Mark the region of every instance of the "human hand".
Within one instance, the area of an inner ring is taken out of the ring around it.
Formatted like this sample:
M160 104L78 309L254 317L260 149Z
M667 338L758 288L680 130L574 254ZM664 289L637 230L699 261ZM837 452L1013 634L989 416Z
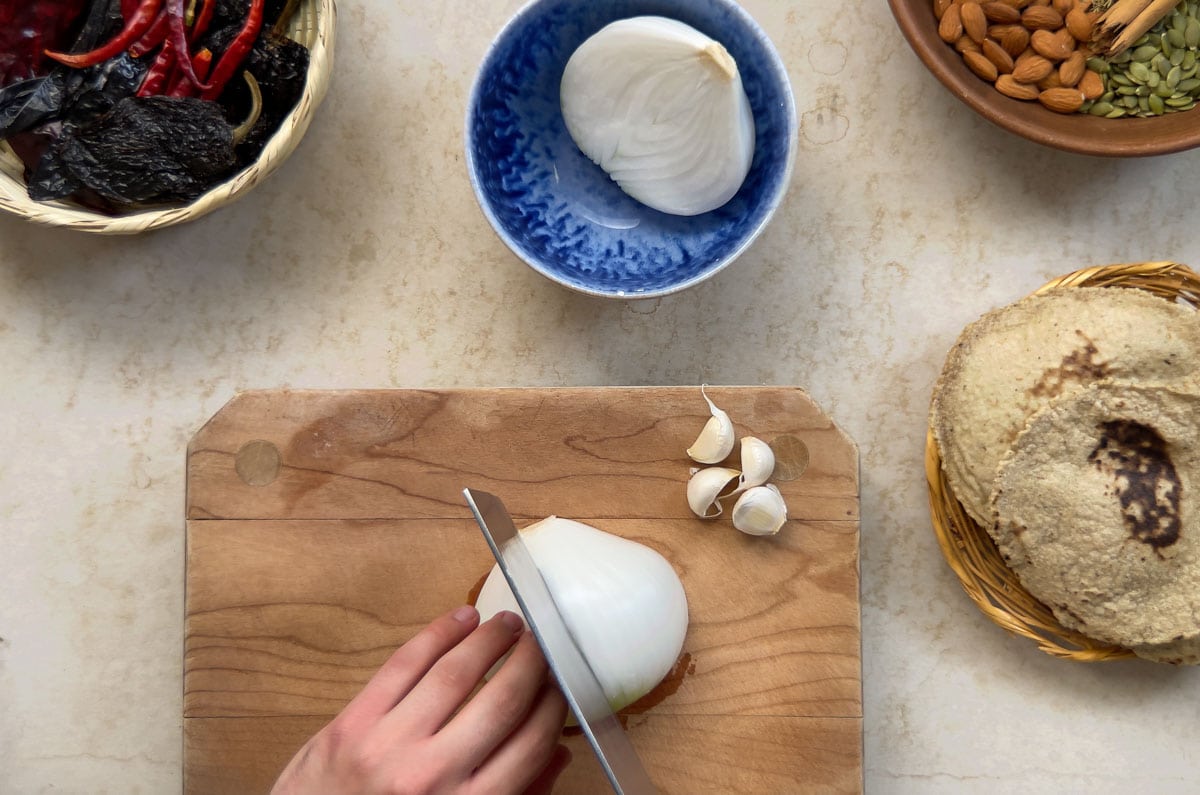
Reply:
M547 676L547 666L535 641L518 616L505 610L480 626L478 611L464 606L437 619L398 649L343 711L304 745L283 771L272 791L272 795L517 795L546 795L571 756L565 747L557 745L566 714L565 700ZM512 648L512 654L474 697L468 698L486 672Z

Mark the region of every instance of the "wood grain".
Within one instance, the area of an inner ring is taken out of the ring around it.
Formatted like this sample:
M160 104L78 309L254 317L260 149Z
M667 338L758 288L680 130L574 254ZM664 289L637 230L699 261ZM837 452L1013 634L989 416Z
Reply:
M493 562L459 495L464 484L494 490L518 516L539 517L556 511L655 548L672 562L690 599L685 665L654 694L623 712L633 741L663 793L854 792L861 788L861 685L858 589L857 457L853 446L797 389L733 388L709 391L745 432L768 439L795 435L811 459L800 479L779 484L791 510L789 522L774 539L748 538L724 523L705 523L689 515L682 493L690 465L683 453L708 415L697 389L630 389L247 393L235 399L194 438L188 459L186 635L184 665L185 792L264 792L289 756L348 701L390 652L433 617L465 600ZM572 737L576 757L556 791L573 794L608 791L587 748Z

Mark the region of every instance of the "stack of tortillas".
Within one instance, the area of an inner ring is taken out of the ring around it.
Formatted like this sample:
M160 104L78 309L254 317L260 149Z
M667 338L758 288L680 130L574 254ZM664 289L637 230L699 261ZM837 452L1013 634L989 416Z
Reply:
M1092 639L1130 649L1143 658L1176 663L1200 663L1200 371L1200 313L1144 291L1117 286L1054 289L989 313L966 328L949 355L933 395L931 421L947 481L966 512L991 534L1003 557L1028 592L1052 610L1059 623Z

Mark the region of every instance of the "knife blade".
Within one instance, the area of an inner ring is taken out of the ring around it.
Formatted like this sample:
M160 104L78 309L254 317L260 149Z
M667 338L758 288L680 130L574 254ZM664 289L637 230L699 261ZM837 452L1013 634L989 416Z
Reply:
M572 636L548 588L503 503L495 495L467 488L463 493L477 523L512 591L561 691L610 783L617 795L656 795L656 790L619 721L611 710L601 685Z

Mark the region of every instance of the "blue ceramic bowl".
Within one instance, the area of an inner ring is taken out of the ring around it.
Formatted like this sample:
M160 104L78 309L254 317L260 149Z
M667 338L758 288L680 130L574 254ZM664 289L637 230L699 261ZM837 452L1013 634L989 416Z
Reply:
M731 0L533 0L506 25L487 52L472 89L466 123L466 151L471 181L483 211L503 241L535 270L567 287L592 295L622 298L656 297L683 290L715 274L741 254L765 227L787 190L794 160L796 133L795 107L786 71L773 45L749 15ZM559 85L566 62L580 44L610 22L639 15L659 15L685 22L723 44L737 62L756 125L756 149L750 172L737 195L721 208L698 216L684 217L660 213L630 198L573 143L560 114Z

